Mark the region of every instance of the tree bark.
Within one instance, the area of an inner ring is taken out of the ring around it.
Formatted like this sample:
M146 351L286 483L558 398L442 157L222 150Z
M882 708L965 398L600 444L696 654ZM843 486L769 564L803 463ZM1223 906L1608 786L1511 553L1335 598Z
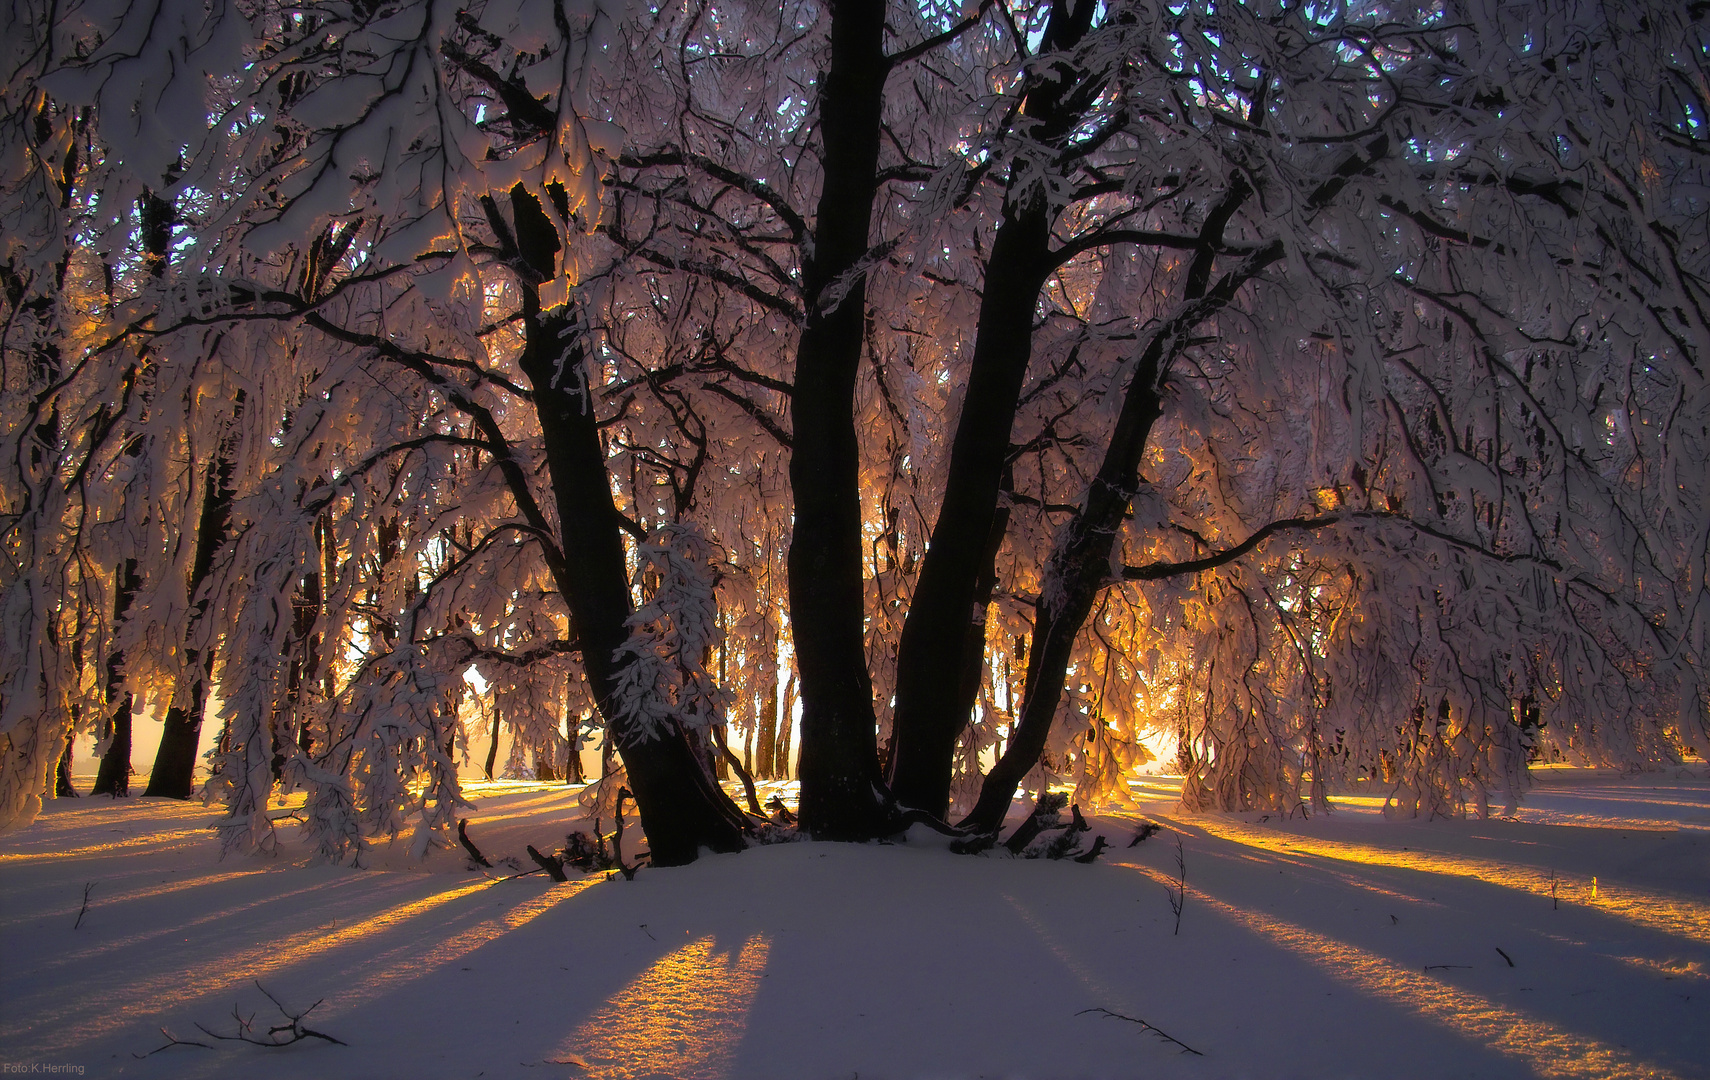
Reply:
M299 711L304 687L313 685L320 668L320 640L314 629L321 612L321 578L318 570L304 575L293 599L292 658L288 667L285 709L276 708L269 724L272 745L271 772L276 781L281 779L287 751L281 742L280 726L289 711ZM309 739L307 730L299 729L299 739ZM317 534L321 531L317 522Z
M983 783L978 803L962 824L981 832L999 828L1022 779L1040 759L1061 697L1074 641L1098 594L1109 581L1109 556L1128 506L1138 488L1138 465L1151 427L1161 413L1161 398L1155 385L1159 357L1155 339L1126 396L1116 430L1083 509L1076 514L1048 566L1036 610L1022 711L1008 746Z
M796 519L787 561L791 616L802 697L800 824L811 835L826 839L867 839L887 831L895 816L878 766L875 711L865 655L858 442L854 425L854 394L863 338L867 273L860 265L867 253L876 179L883 89L889 66L883 50L884 4L881 0L832 0L831 61L823 80L818 105L823 175L811 246L805 253L803 275L807 314L799 343L791 408L794 444L789 467Z
M776 779L788 781L792 776L792 743L794 723L794 714L797 698L797 675L792 672L785 686L782 711L779 722L776 764Z
M587 782L581 759L581 738L573 731L569 741L564 778L566 784L579 784ZM574 718L572 724L578 732L581 718Z
M969 648L983 652L984 601L979 599L981 578L988 575L1003 535L993 533L1012 429L1031 355L1033 321L1040 291L1053 265L1050 250L1052 216L1042 183L1025 181L1030 171L1021 160L1013 164L1001 220L988 258L969 378L951 452L944 497L898 647L893 750L889 760L889 780L897 801L940 817L947 815L955 744L971 713L979 685L952 675L963 670ZM1044 77L1028 91L1022 112L1036 123L1033 138L1047 148L1066 136L1091 104L1093 84L1076 84L1066 72ZM1054 5L1040 52L1073 47L1089 29L1096 0L1076 0L1072 8Z
M974 703L958 673L970 639L977 581L990 564L986 556L996 516L1001 477L1031 349L1032 322L1049 252L1049 223L1042 192L1022 206L1008 202L989 259L970 375L951 453L944 499L898 645L893 751L890 761L891 784L898 801L941 817L947 813L954 746Z

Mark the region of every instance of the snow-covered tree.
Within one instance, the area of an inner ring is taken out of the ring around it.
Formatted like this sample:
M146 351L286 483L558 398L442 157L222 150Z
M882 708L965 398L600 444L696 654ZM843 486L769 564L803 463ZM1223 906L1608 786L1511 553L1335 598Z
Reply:
M228 806L227 843L271 847L266 801L277 785L308 790L309 835L327 858L358 858L375 835L447 843L472 716L532 747L603 731L619 751L659 862L742 845L743 818L712 778L714 746L778 773L799 683L802 825L818 836L866 837L898 827L908 808L994 828L1021 783L1073 782L1082 801L1119 800L1150 739L1177 752L1189 806L1290 808L1364 776L1386 784L1398 813L1460 813L1520 794L1530 754L1643 766L1707 747L1709 335L1703 167L1710 40L1705 12L1632 4L1059 2L612 5L595 2L216 4L20 5L4 96L5 333L0 821L29 819L73 725L117 733L132 700L192 732L208 697L222 700L210 793ZM491 704L465 705L472 663Z

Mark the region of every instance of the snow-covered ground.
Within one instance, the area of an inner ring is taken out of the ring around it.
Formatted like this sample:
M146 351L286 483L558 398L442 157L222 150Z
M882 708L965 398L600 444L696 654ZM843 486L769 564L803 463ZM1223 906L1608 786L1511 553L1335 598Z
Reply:
M1376 813L1379 800L1343 799L1341 813L1310 819L1179 813L1167 779L1138 786L1143 809L1165 829L1132 849L1133 817L1094 819L1116 847L1096 864L958 856L920 828L898 845L782 844L622 878L495 880L449 851L412 864L401 841L366 870L298 864L291 856L218 858L209 808L150 800L65 799L0 844L0 1067L145 1077L700 1077L868 1080L884 1077L1503 1077L1710 1076L1710 771L1701 766L1641 776L1549 769L1514 820L1390 823ZM491 857L557 846L576 811L575 793L557 785L474 783L470 833ZM196 1027L231 1034L234 1008L262 1029L285 1020L256 984L294 1010L322 1001L303 1023L349 1045L307 1039L280 1050L213 1040ZM1178 934L1168 891L1177 879L1177 836L1187 881ZM165 1045L160 1029L214 1048Z

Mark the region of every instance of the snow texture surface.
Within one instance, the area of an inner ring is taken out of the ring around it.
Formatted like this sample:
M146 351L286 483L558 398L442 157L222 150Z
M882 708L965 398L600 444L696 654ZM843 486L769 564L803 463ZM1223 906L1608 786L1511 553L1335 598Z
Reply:
M1702 766L1634 777L1547 769L1516 819L1388 823L1375 810L1381 799L1341 799L1338 813L1308 819L1180 812L1167 780L1137 783L1138 804L1163 830L1133 848L1134 818L1093 817L1115 848L1096 865L951 855L942 839L920 828L895 845L779 844L634 877L495 880L502 870L472 872L459 851L411 860L406 839L376 849L373 870L306 864L285 820L281 856L219 856L211 809L156 800L50 802L34 825L0 839L0 1061L81 1066L88 1077L790 1077L1710 1077L1710 773ZM556 845L578 812L575 788L527 783L473 784L469 832L492 860ZM324 998L304 1023L350 1045L308 1039L279 1050L213 1041L196 1028L232 1033L234 1006L260 1028L283 1020L256 983L296 1012ZM1179 936L1170 906L1179 836L1187 883ZM212 1043L163 1049L162 1026L181 1039ZM1189 1055L1136 1020L1200 1052Z

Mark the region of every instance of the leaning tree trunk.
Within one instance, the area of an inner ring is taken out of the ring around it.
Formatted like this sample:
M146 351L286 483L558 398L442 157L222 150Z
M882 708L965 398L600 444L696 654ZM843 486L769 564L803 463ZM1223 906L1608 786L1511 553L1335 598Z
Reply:
M1225 227L1251 191L1238 175L1205 222L1183 287L1183 303L1174 316L1155 331L1136 367L1102 462L1081 506L1058 539L1048 560L1038 600L1021 715L1008 746L984 781L977 804L962 824L982 832L1000 828L1019 783L1040 759L1062 694L1075 639L1103 588L1111 583L1111 557L1129 507L1140 486L1140 464L1151 429L1162 412L1162 377L1199 325L1225 307L1243 285L1281 255L1281 245L1271 243L1211 285L1211 275Z
M1162 339L1155 337L1131 384L1100 471L1090 487L1085 505L1076 513L1050 557L1036 610L1022 711L1008 746L984 781L978 802L962 825L984 832L1000 827L1022 778L1040 759L1060 700L1076 636L1090 612L1098 594L1110 581L1110 556L1128 507L1139 487L1138 468L1148 434L1161 412L1161 399L1156 382L1162 350Z
M510 193L516 228L514 236L499 234L519 272L526 344L519 364L531 385L557 511L562 557L550 568L571 615L590 689L623 760L655 866L683 865L694 860L702 847L725 853L745 847L742 813L713 780L681 730L661 732L650 738L637 730L614 704L621 667L616 654L627 639L631 600L620 516L613 497L591 389L586 382L582 340L565 308L542 314L530 272L550 277L551 258L561 245L555 229L536 198L519 185ZM493 199L485 204L496 231L506 228ZM526 476L511 477L511 489L526 499Z
M889 762L889 781L898 802L941 816L947 815L956 741L970 718L979 683L948 675L964 669L969 651L983 654L984 609L991 590L982 586L1002 541L1007 515L1000 520L997 505L1010 449L1009 441L1031 355L1033 321L1040 291L1054 264L1050 250L1052 216L1043 186L1021 160L1014 162L999 224L988 258L970 373L952 446L944 497L898 646L893 750ZM1060 71L1041 78L1027 93L1023 113L1034 122L1031 137L1044 146L1053 145L1078 124L1103 82L1073 83ZM1090 28L1096 0L1076 0L1072 7L1054 5L1040 51L1072 48Z
M693 861L701 847L730 852L744 847L741 813L712 781L682 731L664 732L649 740L634 730L614 705L620 667L615 655L628 637L625 622L631 612L626 559L594 412L585 396L592 393L578 382L582 356L564 356L568 317L535 315L525 320L529 336L522 365L533 386L558 511L563 553L560 588L572 615L590 688L621 756L656 866L680 865Z
M829 839L867 839L889 830L895 817L878 765L875 711L865 652L858 441L854 425L855 388L863 337L867 277L860 264L867 253L876 179L883 89L889 66L883 50L884 4L873 0L832 0L831 61L818 97L823 179L811 244L804 257L803 280L807 315L799 342L791 406L793 445L790 467L795 519L788 559L789 596L797 667L801 677L800 824L813 836Z

